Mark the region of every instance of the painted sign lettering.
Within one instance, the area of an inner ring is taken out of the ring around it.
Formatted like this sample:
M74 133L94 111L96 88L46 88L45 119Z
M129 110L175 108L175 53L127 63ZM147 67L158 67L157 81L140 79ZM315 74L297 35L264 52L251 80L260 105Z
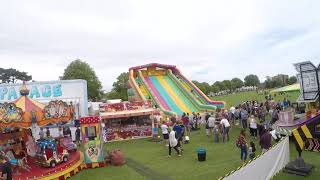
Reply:
M44 98L57 97L61 97L62 95L62 88L61 84L45 84L41 85L33 85L27 86L30 91L29 96L31 98ZM18 86L14 87L10 87L2 86L4 87L0 87L0 101L12 101L19 98L20 96L19 88Z

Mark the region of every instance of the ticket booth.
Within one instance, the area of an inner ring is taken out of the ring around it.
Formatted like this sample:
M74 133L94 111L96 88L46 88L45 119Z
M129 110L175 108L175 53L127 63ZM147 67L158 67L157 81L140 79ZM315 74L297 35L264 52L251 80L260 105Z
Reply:
M92 168L101 167L105 165L103 149L103 142L101 130L101 123L100 116L89 116L87 117L81 117L80 119L80 123L82 138L82 142L84 146L84 160L87 168Z

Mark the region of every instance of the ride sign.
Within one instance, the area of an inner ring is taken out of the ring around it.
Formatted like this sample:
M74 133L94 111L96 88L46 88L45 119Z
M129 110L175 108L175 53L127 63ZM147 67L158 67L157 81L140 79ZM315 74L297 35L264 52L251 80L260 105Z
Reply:
M320 87L320 72L320 68L313 65L310 61L305 61L307 62L303 62L295 64L294 65L299 74L297 74L297 77L300 83L301 89L301 93L302 93L299 98L299 101L314 101L318 99Z

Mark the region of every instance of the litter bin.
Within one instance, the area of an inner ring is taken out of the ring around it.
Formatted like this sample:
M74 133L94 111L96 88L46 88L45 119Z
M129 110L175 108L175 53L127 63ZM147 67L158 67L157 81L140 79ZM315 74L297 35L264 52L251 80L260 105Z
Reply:
M199 148L197 149L198 161L205 161L206 159L206 149L204 148Z

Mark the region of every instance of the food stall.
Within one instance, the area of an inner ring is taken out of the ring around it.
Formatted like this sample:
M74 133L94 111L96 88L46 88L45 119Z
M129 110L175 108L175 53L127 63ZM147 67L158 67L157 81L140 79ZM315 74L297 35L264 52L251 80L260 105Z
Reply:
M134 102L123 102L100 104L100 115L104 124L104 137L105 141L109 142L114 141L135 139L139 138L152 137L152 129L154 126L154 120L153 115L158 114L158 110L154 109L152 106L151 101L138 101Z

